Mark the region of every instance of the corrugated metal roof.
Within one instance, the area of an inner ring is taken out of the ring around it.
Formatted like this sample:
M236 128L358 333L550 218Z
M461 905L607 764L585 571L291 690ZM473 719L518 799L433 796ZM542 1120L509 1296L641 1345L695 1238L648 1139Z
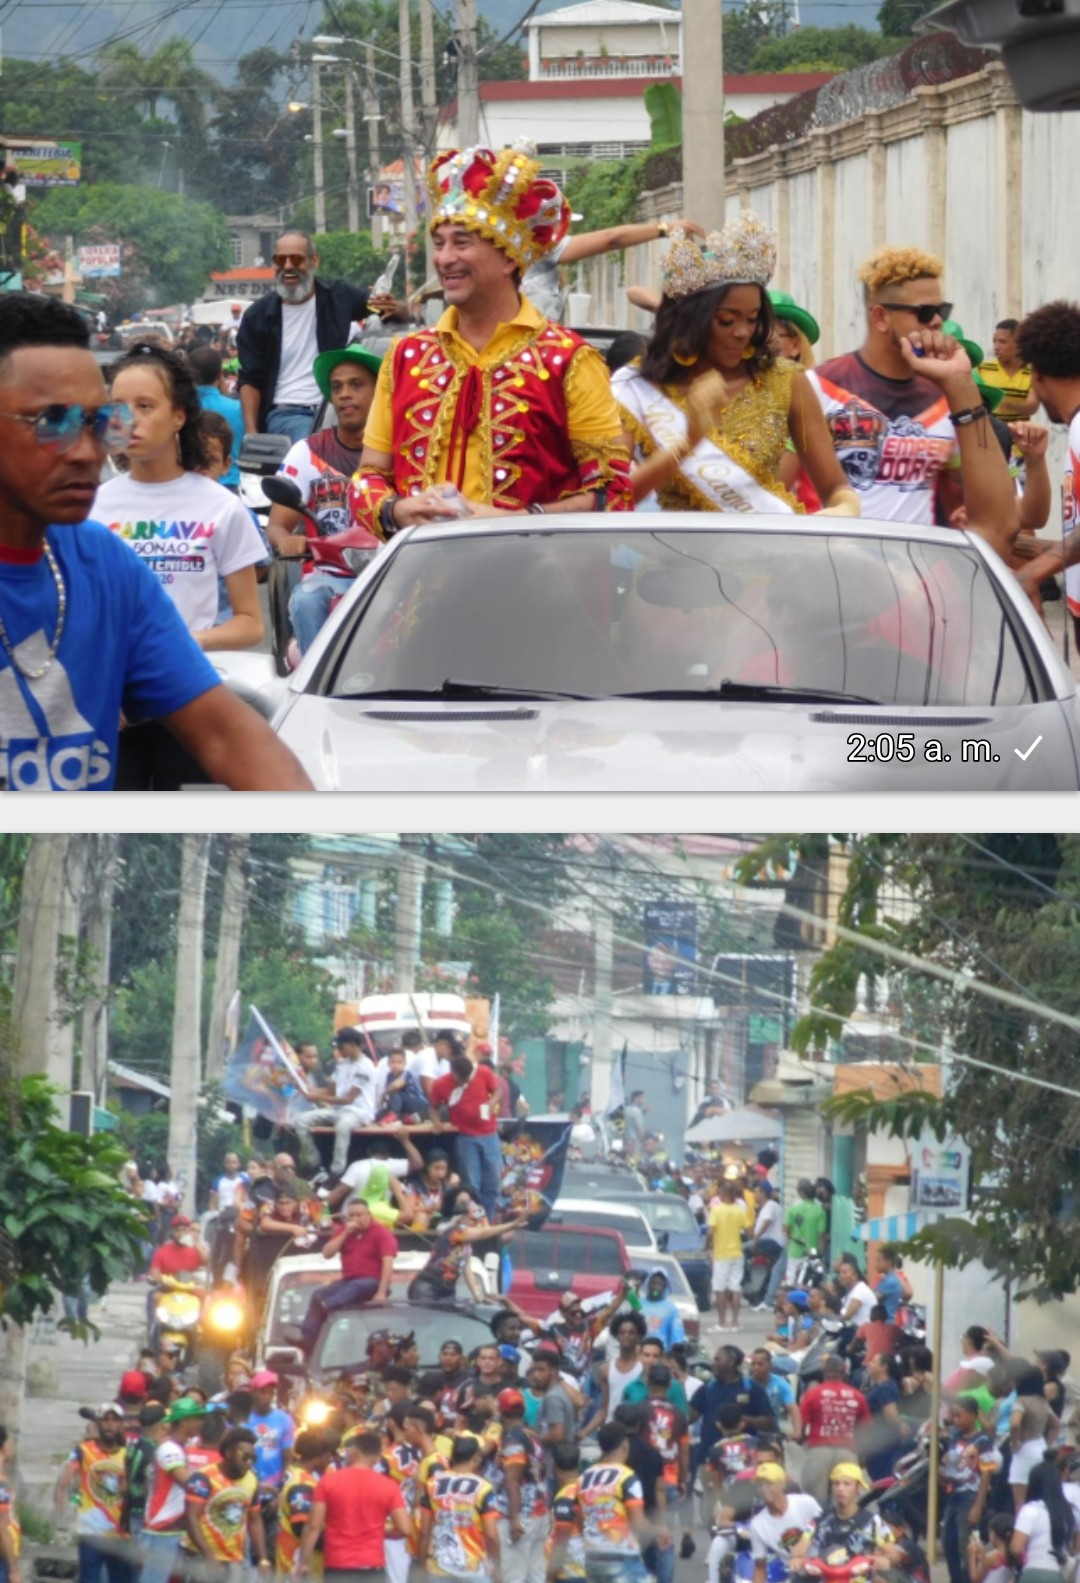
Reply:
M645 3L641 0L581 0L581 3L533 17L527 25L530 29L539 27L577 25L587 26L622 25L646 22L665 22L677 27L681 25L681 13Z

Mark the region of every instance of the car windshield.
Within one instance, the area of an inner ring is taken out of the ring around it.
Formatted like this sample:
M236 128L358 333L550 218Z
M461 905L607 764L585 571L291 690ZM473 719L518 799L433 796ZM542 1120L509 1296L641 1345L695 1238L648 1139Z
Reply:
M411 1305L399 1310L378 1307L367 1310L346 1310L335 1315L324 1331L312 1357L312 1368L316 1373L355 1367L366 1361L368 1337L371 1331L384 1328L412 1331L416 1335L422 1367L436 1367L440 1349L447 1340L457 1339L466 1354L492 1341L492 1331L484 1320L453 1310L427 1310Z
M943 546L912 538L866 537L843 533L655 530L609 531L520 529L513 532L402 544L360 609L337 661L317 685L335 697L458 697L496 695L735 697L773 701L805 690L813 701L849 698L889 705L1019 705L1033 700L1027 663L986 563L963 541Z
M633 1207L641 1212L654 1232L662 1231L679 1234L686 1234L700 1237L700 1227L692 1212L682 1200L676 1198L634 1201Z

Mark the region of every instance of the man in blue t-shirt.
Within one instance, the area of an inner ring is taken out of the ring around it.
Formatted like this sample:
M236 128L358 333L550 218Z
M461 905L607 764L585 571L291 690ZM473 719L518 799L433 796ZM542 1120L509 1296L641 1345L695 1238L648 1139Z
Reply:
M235 491L241 482L237 460L245 433L241 405L239 401L224 394L220 388L222 365L220 353L211 345L195 346L186 356L196 384L200 402L204 410L217 412L227 420L233 432L232 459L229 467L219 480L223 486Z
M767 1393L743 1372L745 1356L740 1348L730 1343L718 1348L713 1361L713 1378L699 1389L690 1402L690 1417L701 1422L700 1447L703 1461L720 1435L717 1416L721 1407L729 1403L737 1403L743 1413L743 1427L754 1433L775 1431L778 1425Z
M255 1470L261 1487L278 1491L283 1483L287 1456L295 1440L295 1424L291 1415L283 1409L274 1405L279 1381L276 1373L263 1369L252 1376L251 1383L253 1406L247 1425L257 1435Z
M877 1260L879 1276L874 1288L879 1303L885 1308L887 1320L891 1323L895 1321L898 1309L909 1295L909 1290L906 1286L905 1279L900 1273L899 1259L893 1248L885 1246L878 1249Z
M100 524L87 521L108 449L122 449L130 435L130 413L108 403L100 370L89 348L89 330L76 309L52 299L11 292L0 303L0 790L109 790L114 782L120 713L132 720L160 719L214 780L237 789L310 790L312 784L293 755L271 732L265 720L228 690L189 634L167 594L131 549Z

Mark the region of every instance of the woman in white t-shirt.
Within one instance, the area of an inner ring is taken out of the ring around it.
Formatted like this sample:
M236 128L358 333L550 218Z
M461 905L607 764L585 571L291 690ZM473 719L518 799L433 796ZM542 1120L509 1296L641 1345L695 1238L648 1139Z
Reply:
M267 553L251 515L236 496L201 471L207 464L198 424L202 410L194 380L182 354L148 343L137 346L115 366L111 396L129 407L135 423L125 456L126 470L100 486L91 515L130 545L163 585L196 642L206 651L252 648L264 635L255 568ZM164 727L154 721L122 731L116 788L174 790L186 781L207 779ZM223 577L231 614L218 624L218 577Z
M1025 1501L1016 1515L1010 1551L1014 1561L1023 1562L1019 1583L1060 1583L1063 1567L1074 1551L1077 1541L1076 1523L1072 1508L1063 1492L1061 1473L1051 1455L1034 1468L1028 1482Z

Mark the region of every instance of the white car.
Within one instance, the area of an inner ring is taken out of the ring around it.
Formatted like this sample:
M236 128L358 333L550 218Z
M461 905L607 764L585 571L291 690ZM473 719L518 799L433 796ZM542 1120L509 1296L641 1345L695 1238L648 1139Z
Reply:
M1080 727L1076 683L1010 571L980 537L970 532L820 517L700 514L523 516L449 523L404 531L362 572L283 691L272 723L320 789L375 791L1077 790L1080 785Z

